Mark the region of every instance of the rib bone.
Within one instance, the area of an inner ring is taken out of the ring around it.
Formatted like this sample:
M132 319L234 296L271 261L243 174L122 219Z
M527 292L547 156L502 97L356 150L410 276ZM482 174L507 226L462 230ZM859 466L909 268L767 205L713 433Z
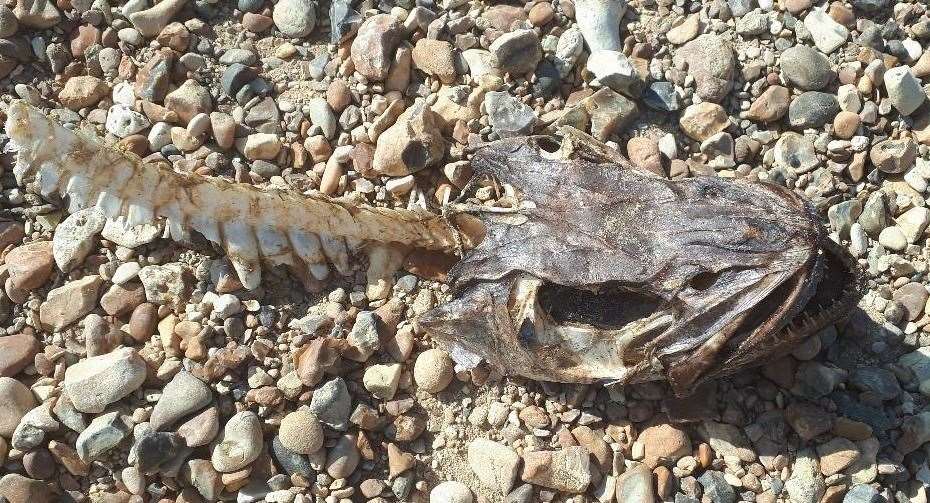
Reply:
M153 223L157 218L166 220L168 234L174 239L184 239L192 229L221 246L227 253L244 286L252 290L258 286L261 276L260 263L292 265L305 268L317 281L327 277L327 259L339 273L350 273L349 254L346 242L378 244L377 268L384 268L383 246L395 247L399 250L414 248L454 252L460 245L456 231L440 216L424 210L390 209L363 205L318 194L305 195L282 190L266 191L250 185L227 182L221 179L175 172L165 163L146 163L131 153L104 144L98 139L72 131L54 122L37 109L17 100L9 107L6 130L18 155L14 172L19 183L44 196L56 194L64 199L70 212L96 205L109 217L123 217L131 225Z

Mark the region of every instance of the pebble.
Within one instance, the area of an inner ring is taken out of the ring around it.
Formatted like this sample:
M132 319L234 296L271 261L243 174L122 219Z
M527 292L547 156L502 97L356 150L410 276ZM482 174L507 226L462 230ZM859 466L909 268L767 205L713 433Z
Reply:
M446 148L446 142L439 133L440 117L422 102L418 102L403 113L394 124L378 137L371 169L380 174L390 176L405 176L434 165L440 161Z
M393 399L400 381L402 368L401 364L384 364L380 365L372 365L367 368L363 377L363 385L374 397L383 400L389 400Z
M618 20L622 19L627 9L627 2L623 0L575 0L575 17L580 31L586 44L591 52L599 50L619 51L622 47Z
M318 126L322 129L324 136L328 139L334 139L338 125L337 119L333 110L324 98L313 98L307 103L306 107L307 115L313 125Z
M915 163L917 152L917 148L915 142L909 138L902 139L890 139L881 141L873 145L869 152L869 158L873 165L881 171L887 173L893 174L907 172Z
M485 97L484 105L488 115L489 122L495 132L502 138L516 137L532 133L534 127L537 122L537 118L532 108L517 99L506 92L488 92Z
M832 419L828 413L821 408L811 403L805 402L794 402L787 407L785 411L785 418L788 423L801 438L806 440L810 440L827 431L832 427Z
M282 147L280 139L276 134L268 133L253 133L242 139L236 139L237 148L250 160L274 160L278 155Z
M472 441L468 446L467 457L468 463L475 475L482 484L498 494L503 495L508 494L516 480L520 466L521 460L520 456L511 448L495 441L479 438Z
M776 166L780 166L790 170L796 173L805 173L810 171L818 166L820 162L813 144L807 137L793 132L783 133L776 143L774 150L774 161Z
M674 463L683 456L690 454L691 450L689 436L685 431L670 425L658 425L647 428L641 432L637 440L645 447L643 462L648 467L653 468L659 464Z
M210 406L177 427L177 433L183 437L187 446L192 448L208 444L216 437L219 432L219 412L215 406Z
M0 478L0 497L4 498L11 503L51 503L56 500L51 485L45 482L28 478L16 473L7 473Z
M885 71L883 80L888 96L895 108L899 111L901 115L908 116L915 112L924 102L927 98L926 94L922 88L920 82L912 73L910 68L906 66L899 66Z
M165 26L167 26L176 13L180 11L187 4L187 0L164 0L146 9L135 12L128 15L129 20L132 24L143 36L151 38L159 34Z
M33 335L24 333L4 336L0 336L0 377L12 377L18 374L29 365L33 363L35 355L43 350L41 344Z
M820 128L825 124L832 121L839 112L839 105L834 94L815 91L807 91L794 98L789 106L788 117L790 125L797 129Z
M19 27L19 22L11 9L5 5L0 6L0 38L9 38L17 32Z
M833 125L834 135L838 138L850 140L856 133L860 124L860 119L857 113L843 110L839 112L833 120Z
M152 411L149 421L152 431L162 431L162 429L170 426L182 418L194 412L203 408L211 402L213 398L212 392L204 382L186 371L180 371L164 386L161 396Z
M403 25L393 16L386 14L377 14L366 19L361 25L351 45L351 56L357 71L366 77L375 81L382 81L388 76L388 72L394 53L401 41L403 32Z
M360 460L360 454L356 446L356 438L352 435L342 435L338 439L335 445L329 449L326 459L325 469L327 474L335 479L347 478L354 472L358 465Z
M784 487L790 497L799 503L818 503L825 491L826 487L820 473L816 456L811 450L803 450L798 452L797 457L791 469L791 476L785 483Z
M682 45L690 41L696 37L700 31L701 25L700 16L697 14L691 14L676 21L666 35L669 42L675 45Z
M465 485L460 482L454 481L446 481L438 484L434 487L430 493L429 498L429 503L472 503L474 499L472 492Z
M13 13L20 24L30 28L41 30L52 28L59 23L61 19L61 15L54 2L46 0L24 0L16 2Z
M679 125L682 131L691 138L698 141L703 141L724 130L729 124L729 119L723 107L715 103L707 102L691 105L687 107L679 120Z
M656 500L652 473L646 465L642 464L637 464L619 475L616 480L615 493L618 501L638 501L647 502Z
M413 377L418 389L434 394L443 391L451 382L454 376L454 363L447 353L443 350L434 348L426 350L418 355L413 370Z
M60 270L67 272L82 264L94 246L94 238L102 231L105 221L105 216L96 206L74 212L62 221L57 228L52 242L53 246L52 250L55 261Z
M585 447L573 446L554 451L534 451L524 453L524 461L521 477L523 481L548 488L571 493L579 493L585 491L591 481L590 455Z
M812 9L804 19L804 25L809 32L817 48L824 53L829 54L844 45L849 36L849 30L844 26L838 23L826 12L820 9Z
M444 83L449 84L455 82L457 75L455 64L452 44L446 41L423 39L419 39L413 49L411 55L414 66L428 75L434 76Z
M500 36L490 45L489 50L496 56L500 70L513 75L520 75L533 72L542 57L539 35L533 30L516 30Z
M58 95L59 101L66 107L76 111L80 109L96 105L99 101L110 93L110 87L103 81L97 77L89 76L75 76L68 79Z
M303 454L311 454L318 451L322 447L324 438L321 424L317 416L305 408L301 408L283 417L281 423L278 436L283 447L293 452Z
M76 409L81 412L96 413L102 412L108 405L117 401L139 388L145 380L147 372L146 363L133 348L120 348L110 353L85 359L67 368L63 380L64 389Z
M345 382L340 376L325 383L314 391L310 407L311 412L315 413L321 422L338 431L345 431L348 427L348 420L351 413L352 399Z
M832 82L835 76L832 66L828 58L822 53L806 45L796 45L781 52L779 65L783 76L793 85L807 91L818 91L823 89Z
M118 104L111 106L107 113L106 130L120 138L124 138L139 133L150 126L150 122L144 115L134 111L125 105Z
M675 67L687 66L689 74L694 77L696 84L696 93L701 99L715 103L721 101L732 88L734 75L736 68L736 57L730 44L717 34L703 34L681 47L675 56Z
M846 493L843 498L842 503L880 503L887 501L876 489L869 485L865 484L855 484Z
M581 31L576 27L571 27L563 32L558 39L554 56L553 62L561 78L565 78L570 73L584 49L584 37ZM605 44L607 47L601 48L601 50L616 50L608 47L613 47L613 44ZM468 65L471 66L470 60ZM619 32L617 36L619 38Z
M14 431L24 415L36 406L36 401L30 389L17 380L9 377L0 377L0 403L5 404L0 409L0 437L7 438L11 438ZM4 350L0 350L0 355L7 352Z
M661 81L652 83L644 90L642 98L646 105L654 109L667 112L677 111L680 107L678 94L673 83Z
M184 466L183 473L184 479L192 485L203 498L209 501L216 501L220 495L223 488L222 476L214 469L210 461L203 459L193 459L186 462Z
M182 437L175 432L158 432L148 431L137 438L134 450L138 467L143 473L150 473L156 470L166 471L172 467L176 466L178 458L184 455L187 451Z
M747 113L747 117L751 120L766 123L774 122L779 120L787 113L789 105L790 92L787 88L780 86L771 86L758 97L751 105Z
M263 446L262 428L260 420L254 412L248 411L242 411L234 415L228 420L213 449L211 459L212 464L217 471L223 473L235 472L251 464L261 453Z
M729 424L712 421L704 421L701 425L701 432L715 453L719 454L725 458L730 457L734 457L739 459L744 462L751 462L756 461L756 454L752 449L748 439L740 428Z
M284 36L292 38L300 38L309 35L313 30L316 25L316 3L311 0L282 0L274 5L272 16L273 21L276 27Z
M850 440L840 437L836 437L831 440L816 447L817 455L818 453L821 472L825 478L843 471L859 458L860 454L856 445Z
M79 435L76 442L76 451L81 460L88 462L98 459L121 443L129 433L130 427L117 411L95 417L87 427Z
M174 90L166 94L164 101L166 108L176 113L183 124L187 124L196 116L202 113L209 114L212 110L212 98L209 91L193 79L188 79Z
M714 503L736 503L738 498L736 492L732 486L726 479L724 473L712 470L707 470L698 479L703 489L703 496Z
M906 248L908 243L906 237L899 227L887 227L880 232L878 239L879 244L894 251L902 251Z
M7 294L16 296L11 287L26 293L43 285L48 279L56 264L53 252L53 243L49 241L35 241L15 248L8 253L5 261L10 276L6 286Z
M587 70L596 77L596 84L607 86L629 97L638 98L642 93L645 84L638 74L627 56L618 51L595 51L589 57L587 63Z
M45 330L60 330L70 325L90 312L96 304L103 279L96 275L89 275L77 280L71 281L62 286L49 291L45 301L39 307L39 320Z

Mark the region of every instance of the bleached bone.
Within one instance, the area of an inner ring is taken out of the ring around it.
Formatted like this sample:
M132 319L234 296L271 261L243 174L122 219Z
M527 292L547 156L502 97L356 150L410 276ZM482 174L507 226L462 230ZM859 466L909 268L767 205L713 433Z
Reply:
M386 271L386 266L400 263L394 255L410 248L456 252L466 242L442 216L423 210L379 208L317 194L306 195L280 190L264 190L251 185L233 183L217 178L175 172L165 163L146 163L133 154L113 146L105 146L99 139L70 130L54 122L37 109L17 100L9 106L6 130L17 153L14 173L19 183L44 196L61 196L69 212L96 205L109 217L125 217L128 224L138 225L164 218L170 238L185 240L192 229L225 249L244 287L254 290L260 283L262 262L272 265L283 264L306 270L319 281L329 274L327 262L343 275L351 271L347 242L377 245L366 247L374 253L369 278L372 282L389 279L394 271ZM393 253L385 253L385 247L396 249Z

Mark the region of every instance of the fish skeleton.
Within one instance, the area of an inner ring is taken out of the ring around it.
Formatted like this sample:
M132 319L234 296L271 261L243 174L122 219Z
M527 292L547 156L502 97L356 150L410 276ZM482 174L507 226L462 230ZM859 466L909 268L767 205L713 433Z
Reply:
M713 177L670 180L637 168L619 154L581 131L563 127L557 134L504 139L469 147L473 174L513 188L513 205L497 206L452 202L440 212L376 207L353 200L228 182L219 178L175 172L167 163L146 163L137 156L57 124L35 108L17 100L8 107L6 129L17 157L14 172L18 182L41 196L59 201L70 212L96 206L109 218L122 218L128 226L164 221L167 237L186 242L194 231L225 250L244 288L253 289L260 285L262 265L285 265L304 277L323 282L332 271L350 273L351 250L368 255L368 282L383 292L409 251L418 249L457 257L448 275L452 298L418 317L416 324L461 358L480 357L503 374L560 382L635 382L667 378L675 394L688 394L703 382L784 355L805 338L844 318L863 295L863 273L853 257L830 237L812 204L787 188L768 183Z

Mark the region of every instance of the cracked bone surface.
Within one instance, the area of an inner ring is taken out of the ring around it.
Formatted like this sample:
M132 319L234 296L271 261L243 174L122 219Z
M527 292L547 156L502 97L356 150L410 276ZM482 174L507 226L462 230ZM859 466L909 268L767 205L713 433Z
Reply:
M17 101L9 106L6 128L17 154L14 172L18 182L45 197L61 196L69 213L95 205L109 218L122 217L128 225L147 224L163 218L171 239L186 241L193 230L225 249L244 287L252 290L260 284L262 263L273 265L285 264L304 271L317 280L327 278L330 266L342 274L349 272L349 244L361 243L372 258L368 273L369 283L384 286L399 265L404 250L412 247L453 253L457 248L457 234L442 217L427 211L375 207L317 194L306 195L284 190L266 190L217 178L175 172L165 163L146 163L133 154L103 144L102 140L65 128L25 102Z

